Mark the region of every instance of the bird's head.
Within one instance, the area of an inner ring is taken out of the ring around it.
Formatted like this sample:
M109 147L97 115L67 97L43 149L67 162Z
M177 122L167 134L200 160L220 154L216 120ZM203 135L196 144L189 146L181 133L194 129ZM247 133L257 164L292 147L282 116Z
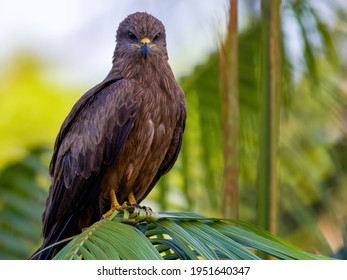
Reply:
M162 58L167 60L168 59L166 47L166 35L164 26L161 21L151 15L144 12L137 12L126 17L120 24L118 28L116 38L117 43L114 58L115 61L118 57L122 57L148 60L152 57Z

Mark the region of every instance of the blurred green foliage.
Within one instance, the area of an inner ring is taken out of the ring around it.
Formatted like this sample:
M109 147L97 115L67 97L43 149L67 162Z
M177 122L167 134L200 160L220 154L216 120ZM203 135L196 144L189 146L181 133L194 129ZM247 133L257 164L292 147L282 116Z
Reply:
M47 195L47 186L49 183L46 165L43 164L43 157L47 150L40 148L32 150L20 161L9 164L0 171L0 259L24 259L31 255L35 247L39 246L39 239L41 231L41 222L40 217L44 209L44 202Z
M41 60L38 54L23 51L18 53L4 66L7 70L0 75L0 110L1 114L0 123L0 168L11 160L18 159L26 155L29 147L40 145L47 145L52 146L56 135L62 122L76 100L83 91L79 88L68 88L48 80L45 72L49 70L50 66Z

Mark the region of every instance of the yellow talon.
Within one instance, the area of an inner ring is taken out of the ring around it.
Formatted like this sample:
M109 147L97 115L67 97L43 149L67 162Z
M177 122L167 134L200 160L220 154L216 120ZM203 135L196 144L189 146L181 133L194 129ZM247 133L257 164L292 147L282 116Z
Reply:
M133 193L131 192L128 197L128 199L129 203L133 205L137 204L136 200Z
M138 224L136 223L143 221L155 221L159 218L158 213L152 211L152 209L148 207L141 207L137 202L133 192L130 192L128 198L128 202L124 202L121 206L118 201L114 190L110 190L109 196L111 201L111 209L101 216L105 219L110 217L116 211L124 214L123 218L123 222L132 223Z
M114 190L112 190L110 191L111 205L111 209L120 209L121 207L118 201Z
M103 214L103 218L107 218L112 215L112 213L116 210L118 210L122 208L117 199L114 190L111 190L110 193L111 205L111 209L105 213Z
M128 203L126 202L123 203L123 205L120 205L118 201L114 190L111 190L110 193L111 205L111 209L102 215L104 217L102 218L107 218L111 216L116 210L120 210L129 208L129 206L137 205L137 202L133 193L131 192L128 197Z
M102 217L105 219L111 216L114 211L115 210L110 209L110 210L103 214Z

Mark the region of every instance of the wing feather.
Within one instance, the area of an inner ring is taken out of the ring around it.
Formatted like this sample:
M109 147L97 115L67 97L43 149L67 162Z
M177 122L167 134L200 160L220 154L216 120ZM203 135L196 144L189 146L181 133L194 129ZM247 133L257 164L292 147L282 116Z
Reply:
M100 183L100 178L105 169L116 160L132 128L140 102L137 98L137 94L141 89L134 83L124 80L119 80L108 85L93 93L87 92L76 104L63 124L55 144L54 153L50 167L50 172L52 179L52 183L46 205L46 210L43 215L43 232L44 238L52 238L60 229L65 227L65 223L75 211L80 211L84 204L89 202L91 192L96 194L96 190L91 188L98 188L95 183Z

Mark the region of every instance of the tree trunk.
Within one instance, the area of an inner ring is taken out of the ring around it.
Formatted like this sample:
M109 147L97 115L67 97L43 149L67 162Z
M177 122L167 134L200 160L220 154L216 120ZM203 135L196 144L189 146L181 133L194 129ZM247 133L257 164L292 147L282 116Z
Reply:
M280 12L281 0L262 0L262 45L261 68L261 105L260 142L260 146L258 166L258 180L257 203L258 225L272 233L276 233L277 227L277 214L278 210L277 187L277 161L278 147L281 86L281 29Z
M238 0L230 0L229 15L229 20L226 41L223 48L220 52L221 56L222 99L223 107L224 129L224 179L223 194L222 209L224 217L231 218L238 218L239 214L238 176L239 174L239 88L238 65Z

